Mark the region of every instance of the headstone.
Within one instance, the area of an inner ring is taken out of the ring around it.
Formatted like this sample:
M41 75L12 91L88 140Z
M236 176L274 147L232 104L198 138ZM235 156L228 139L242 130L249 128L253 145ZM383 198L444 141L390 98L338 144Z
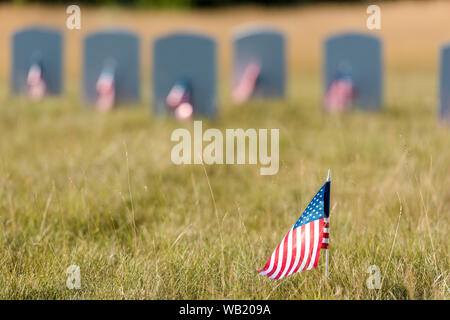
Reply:
M441 50L440 65L440 106L439 113L440 119L446 122L450 122L450 45L446 45Z
M184 90L179 90L184 96L188 96L193 109L193 117L199 116L214 117L216 114L216 44L214 40L207 36L189 32L181 32L172 34L158 38L153 45L153 82L154 112L157 114L168 114L170 111L167 101L169 93L174 92L174 89L181 88Z
M253 26L239 29L234 36L233 61L233 97L235 101L239 102L246 99L248 94L245 93L245 88L250 86L251 90L249 97L283 97L285 92L285 38L280 32L272 28ZM256 81L254 81L255 75L257 75Z
M39 27L34 27L21 30L15 33L12 40L12 49L13 65L11 71L11 85L13 93L20 94L28 92L29 88L29 77L30 71L34 65L39 69L43 82L45 82L45 94L58 95L62 93L63 81L62 43L63 39L61 33L55 30Z
M89 104L95 103L99 97L99 83L103 78L114 77L115 103L119 103L137 102L140 97L140 71L139 38L133 33L123 30L105 30L88 35L84 41L83 72L83 85L84 99Z
M373 36L357 33L343 33L328 38L325 42L325 55L323 72L324 76L325 93L329 89L332 84L340 74L344 74L346 78L351 78L355 91L354 106L364 109L377 110L381 108L383 101L383 73L382 46L380 40Z

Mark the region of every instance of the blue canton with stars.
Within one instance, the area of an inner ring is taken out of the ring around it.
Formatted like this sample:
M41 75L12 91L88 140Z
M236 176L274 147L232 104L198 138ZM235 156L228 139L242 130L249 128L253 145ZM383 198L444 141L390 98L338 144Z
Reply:
M303 213L297 221L293 228L294 229L318 219L324 218L324 197L326 186L326 182L322 187L317 193L311 201Z

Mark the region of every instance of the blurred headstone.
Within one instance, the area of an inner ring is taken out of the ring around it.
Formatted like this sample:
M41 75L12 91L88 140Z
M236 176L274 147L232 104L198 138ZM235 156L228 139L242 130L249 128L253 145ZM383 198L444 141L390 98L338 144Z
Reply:
M446 122L450 122L450 45L446 45L441 50L440 65L440 104L439 113L440 119Z
M39 27L32 27L18 31L13 36L12 43L12 51L13 63L11 71L11 85L13 93L18 94L27 93L31 99L38 100L47 94L54 95L58 95L62 93L63 83L62 41L63 41L61 33L55 30Z
M233 100L236 102L243 102L253 97L283 97L285 92L285 38L280 32L271 28L260 26L253 26L241 28L234 34L233 63Z
M160 37L153 43L153 79L154 113L159 114L171 114L180 119L189 119L196 116L216 117L216 44L214 40L207 36L189 32L181 32Z
M83 72L83 81L82 85L84 94L85 101L89 104L96 104L99 109L104 110L111 109L115 104L132 103L137 102L140 97L140 71L139 38L133 33L123 30L106 30L93 33L87 36L84 41Z
M347 104L351 99L351 104L361 109L376 110L381 109L383 101L383 67L381 43L379 39L373 36L357 33L342 33L328 38L325 42L325 52L323 72L324 72L325 98L325 106L329 108L340 108L345 109Z

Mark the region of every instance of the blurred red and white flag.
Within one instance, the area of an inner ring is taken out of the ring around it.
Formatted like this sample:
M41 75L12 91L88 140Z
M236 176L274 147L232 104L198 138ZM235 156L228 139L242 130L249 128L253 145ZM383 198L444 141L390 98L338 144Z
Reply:
M355 90L353 82L351 78L347 77L339 77L331 83L326 93L325 98L324 104L327 111L334 112L344 111L349 109L352 107L355 96Z
M107 111L112 109L115 103L115 88L114 73L107 71L103 71L100 75L98 80L96 84L97 96L97 108L102 111Z
M42 70L39 64L33 64L28 71L27 80L28 95L30 99L34 101L38 101L42 99L46 92L46 84L43 78Z
M256 84L258 78L261 71L261 67L259 63L251 62L245 69L238 83L233 92L233 100L237 103L241 103L246 101L250 98L254 91Z
M263 269L256 271L261 275L274 279L280 279L303 270L311 270L317 266L321 249L328 250L329 242L329 219L330 185L331 181L330 174L328 180L316 194L298 220L275 249Z
M185 121L191 119L193 115L193 107L191 101L191 96L189 88L186 83L181 82L175 84L170 91L166 99L166 103L168 107L174 115L177 120Z

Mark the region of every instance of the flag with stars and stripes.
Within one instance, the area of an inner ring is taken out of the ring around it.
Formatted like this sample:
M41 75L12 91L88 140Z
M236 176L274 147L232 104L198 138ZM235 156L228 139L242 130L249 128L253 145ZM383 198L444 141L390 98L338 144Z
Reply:
M295 224L283 239L273 252L263 269L256 271L261 275L274 279L280 279L297 272L304 270L311 270L317 266L321 249L327 250L329 245L329 215L330 193L330 186L331 180L329 175L327 181L317 193L307 207Z

